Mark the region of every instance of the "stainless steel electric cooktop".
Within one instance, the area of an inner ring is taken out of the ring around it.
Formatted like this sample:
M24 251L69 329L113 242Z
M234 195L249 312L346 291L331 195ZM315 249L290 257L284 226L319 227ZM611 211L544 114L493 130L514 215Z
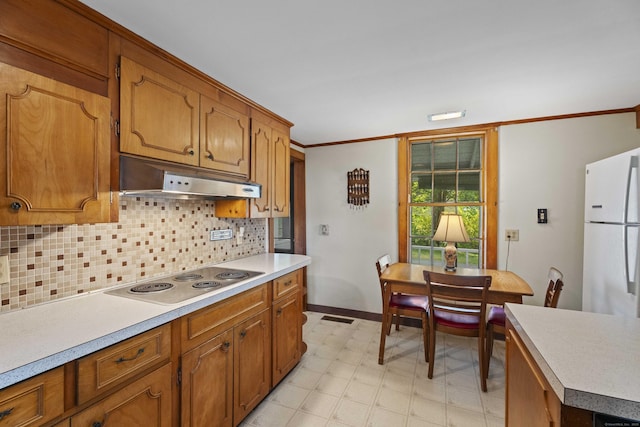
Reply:
M104 292L107 294L136 299L149 302L168 305L178 303L200 295L238 283L259 275L263 272L215 267L207 267L186 272L160 279L156 279L137 283L133 285L118 288Z

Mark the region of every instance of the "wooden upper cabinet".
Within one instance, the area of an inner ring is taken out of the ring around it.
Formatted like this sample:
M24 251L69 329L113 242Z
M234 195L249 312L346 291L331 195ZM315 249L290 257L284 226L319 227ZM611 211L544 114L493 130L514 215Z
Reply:
M121 57L120 108L120 150L127 153L197 166L199 162L199 93L172 80L125 57Z
M50 59L55 62L95 77L106 77L108 73L108 53L109 45L108 41L109 33L105 27L55 1L29 0L1 0L0 5L0 33L3 42L15 46L21 50Z
M250 152L249 123L248 115L237 111L206 96L201 94L200 141L200 166L234 174L245 178L249 178Z
M7 155L0 162L0 225L71 224L110 222L110 100L106 98L15 67L0 63L0 86L2 98L0 102L0 150Z
M256 118L251 118L251 169L250 180L261 184L261 197L244 200L220 200L215 202L216 216L221 217L243 217L259 218L288 217L290 206L290 140L288 131L277 129Z
M273 148L272 129L266 125L254 119L252 122L252 139L251 143L252 157L251 180L262 185L260 198L250 199L250 216L253 218L267 218L271 216L271 182L273 159Z
M274 130L272 134L273 142L273 166L271 190L272 202L272 217L289 217L290 201L290 139L288 134Z

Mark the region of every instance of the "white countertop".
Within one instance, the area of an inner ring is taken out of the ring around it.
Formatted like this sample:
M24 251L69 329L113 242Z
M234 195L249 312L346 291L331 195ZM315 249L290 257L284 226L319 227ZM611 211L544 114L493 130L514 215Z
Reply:
M636 420L640 420L640 319L601 314L517 304L506 304L506 313L557 395L565 405Z
M163 324L204 307L247 290L290 272L310 264L312 258L302 255L276 254L268 253L235 260L215 265L225 267L261 271L265 274L177 304L163 305L105 294L106 289L7 313L0 315L0 389L8 386Z

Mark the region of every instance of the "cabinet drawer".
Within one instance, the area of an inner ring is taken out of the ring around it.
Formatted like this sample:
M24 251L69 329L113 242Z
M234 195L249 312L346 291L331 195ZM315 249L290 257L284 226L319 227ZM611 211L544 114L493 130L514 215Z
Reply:
M137 374L164 360L168 360L170 356L171 326L166 324L89 355L77 361L78 392L77 397L78 404L84 403L105 391L128 380Z
M38 426L64 413L64 369L60 367L17 384L0 391L0 426Z
M273 280L273 299L276 300L284 296L294 292L301 288L301 270L296 270L278 278Z
M192 313L192 314L181 317L182 351L185 352L204 342L232 326L236 323L242 321L268 307L269 303L267 283L254 288Z

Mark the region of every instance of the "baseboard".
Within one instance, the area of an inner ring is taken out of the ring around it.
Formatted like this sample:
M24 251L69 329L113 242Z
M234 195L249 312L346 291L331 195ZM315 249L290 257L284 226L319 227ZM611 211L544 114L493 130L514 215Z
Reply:
M350 317L381 322L382 317L381 314L373 313L362 311L340 308L321 305L309 304L308 302L307 307L307 311L309 311L333 315L337 315L346 317Z
M381 322L382 318L382 314L349 309L321 305L307 304L307 311L322 313L326 314L342 316L374 321ZM401 325L419 328L422 327L420 319L413 318L401 317Z

